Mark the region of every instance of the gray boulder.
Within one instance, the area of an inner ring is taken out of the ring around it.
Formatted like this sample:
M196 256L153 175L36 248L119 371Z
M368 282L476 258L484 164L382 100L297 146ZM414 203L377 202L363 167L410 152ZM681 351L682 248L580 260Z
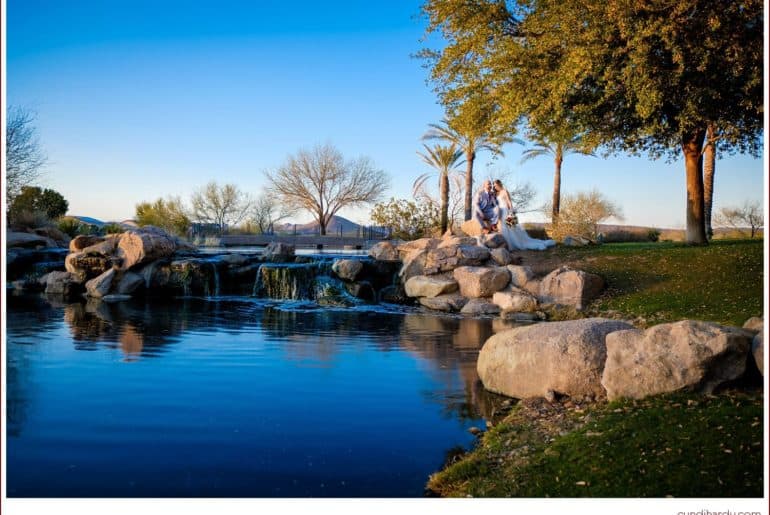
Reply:
M265 249L262 255L267 260L273 262L287 262L293 260L295 253L295 246L289 244L278 242L271 242Z
M401 259L404 260L406 256L416 251L428 251L434 249L441 243L441 239L431 238L422 238L415 240L406 242L397 246L396 249Z
M406 295L410 297L435 297L440 295L457 291L458 287L458 283L453 279L449 279L437 277L421 276L411 277L405 284Z
M41 277L40 282L45 285L45 294L61 295L67 297L73 296L81 292L83 288L82 282L79 276L70 272L54 271Z
M459 286L460 292L463 296L472 298L489 297L506 287L510 280L510 274L505 267L491 267L463 266L454 270L453 275Z
M512 261L512 257L509 251L504 247L501 247L490 250L490 255L491 259L498 265L503 266L509 265Z
M380 261L399 261L400 259L399 254L395 246L389 242L384 241L376 244L369 249L368 255L374 259Z
M471 298L459 312L469 315L476 315L497 314L500 312L500 308L497 304L493 303L487 298Z
M599 318L591 318L559 322L542 323L510 329L496 334L487 340L479 354L477 369L479 376L487 390L517 398L537 397L546 395L549 390L571 396L600 396L604 394L601 379L606 357L605 337L613 332L633 327L625 322Z
M145 280L140 274L132 272L125 272L119 281L116 290L118 294L129 295L135 292L139 289L145 287Z
M342 259L337 259L332 265L332 271L341 279L348 281L355 281L363 268L363 264L360 260Z
M433 297L425 297L419 298L420 304L430 309L439 311L450 312L459 312L465 305L468 301L468 299L458 294L455 293L451 294L446 294Z
M452 245L433 249L428 251L425 264L425 274L430 275L445 272L452 271L461 266L479 266L489 259L490 255L489 250L484 247L473 245Z
M56 247L57 245L55 241L50 238L40 235L23 232L16 232L10 231L6 233L6 247L9 248L17 247L26 248L51 247Z
M121 234L117 244L116 255L122 259L121 268L125 270L140 264L171 256L177 249L175 238L162 230L151 226L147 226L140 229L128 231Z
M590 301L597 297L604 287L604 281L600 276L579 270L575 270L568 267L560 267L547 275L540 284L540 291L539 298L542 303L550 303L571 306L578 310L583 310Z
M402 282L404 283L414 276L424 275L426 262L428 251L424 250L415 250L410 253L403 255L403 264L399 273Z
M108 294L111 288L113 280L116 274L116 270L111 268L97 277L90 280L85 283L86 292L89 297L101 298Z
M508 265L507 267L511 275L511 284L517 287L522 288L529 282L533 280L534 276L532 269L528 266L512 265Z
M751 334L744 330L701 321L685 320L680 322L657 325L644 331L636 329L614 332L607 337L607 360L602 379L609 400L623 397L638 398L686 389L710 394L721 383L738 378L744 373L751 341Z
M479 242L483 245L491 249L495 249L501 247L505 247L506 243L505 239L499 232L493 232L488 234L483 234L478 237Z
M492 297L492 302L499 306L500 310L504 312L516 312L525 313L533 312L537 309L538 303L536 298L529 293L521 289L514 287L510 287L495 293Z

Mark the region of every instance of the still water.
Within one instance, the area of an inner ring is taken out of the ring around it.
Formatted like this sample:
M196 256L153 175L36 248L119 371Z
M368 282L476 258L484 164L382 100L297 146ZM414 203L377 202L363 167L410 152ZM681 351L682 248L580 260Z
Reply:
M62 303L41 296L9 297L7 314L7 494L16 497L422 497L428 476L441 467L449 453L472 445L471 426L482 427L495 401L480 385L474 368L479 348L500 321L456 318L394 308L317 309L311 305L274 302L245 297L180 299L117 303Z

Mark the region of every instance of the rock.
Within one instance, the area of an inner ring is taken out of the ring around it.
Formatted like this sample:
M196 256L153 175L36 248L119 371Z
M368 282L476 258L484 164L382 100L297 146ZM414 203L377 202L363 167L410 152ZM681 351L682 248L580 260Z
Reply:
M64 233L55 227L40 227L33 230L35 234L48 238L56 243L56 246L62 248L67 248L71 239L68 235Z
M23 232L16 232L10 231L6 233L6 248L20 247L25 248L52 247L57 247L56 242L50 238L34 234Z
M445 279L437 277L430 277L421 275L412 277L404 284L405 290L407 296L412 297L434 297L448 293L452 293L458 290L458 283L453 279Z
M171 256L177 248L173 237L159 229L148 226L138 230L134 230L128 231L122 234L119 239L116 252L117 256L123 259L121 266L123 270L129 269L137 265L162 258Z
M744 323L743 328L753 332L762 332L764 327L763 317L751 317Z
M490 250L490 255L491 259L497 264L501 266L509 265L512 261L512 257L509 251L504 247L501 247Z
M400 244L396 248L401 259L404 260L405 256L409 255L416 251L426 251L431 250L437 247L441 241L441 240L434 238L423 238Z
M345 283L345 289L350 295L368 302L374 302L376 299L376 294L374 289L369 281L358 281L360 282Z
M474 427L470 427L468 430L469 433L475 436L479 436L483 434L483 431L477 427L473 426Z
M399 285L391 285L380 290L379 297L379 301L382 302L397 304L406 304L412 301L406 294L402 285L398 284Z
M487 298L474 298L469 300L461 310L461 313L471 315L496 314L500 312L499 306L493 303Z
M492 302L498 306L502 312L507 312L530 313L536 311L538 304L537 299L532 295L525 291L514 287L510 287L502 291L496 292L492 297Z
M112 282L116 273L112 268L95 278L90 280L85 283L86 293L91 297L99 298L107 295L112 285Z
M541 281L536 279L531 279L521 288L526 291L537 298L540 294Z
M547 402L552 403L556 400L556 396L554 391L549 389L545 394L544 397Z
M265 249L262 255L265 260L272 262L289 262L295 257L295 246L289 244L278 242L270 242Z
M535 322L542 319L535 313L534 313L506 311L501 313L501 318L507 321L519 323L526 323Z
M510 280L510 274L506 268L502 267L482 267L465 266L455 269L453 275L459 286L460 292L463 296L476 298L483 297L489 297L506 287Z
M457 245L438 248L428 251L426 259L424 271L426 275L430 275L442 272L452 271L461 266L479 266L489 259L489 251L486 247L463 245Z
M680 322L657 325L645 331L634 329L615 332L607 337L607 360L602 379L609 400L625 397L640 399L652 395L686 389L710 393L721 383L740 377L745 371L751 339L750 333L744 330L701 321L685 320Z
M399 261L400 259L399 254L395 246L389 242L385 241L376 244L369 249L368 255L374 259L380 261Z
M116 252L120 235L110 235L102 241L84 248L80 251L82 254L109 257L113 257Z
M76 252L68 255L65 259L65 270L78 276L82 282L100 275L110 269L113 265L112 259L101 255L87 255L82 252Z
M567 267L560 267L547 275L540 284L540 302L571 306L580 311L604 289L604 281L600 276L579 270L574 270Z
M118 294L126 294L130 295L139 289L144 287L145 283L145 279L139 274L132 272L125 272L119 281L116 290Z
M464 236L453 236L451 237L444 237L441 242L436 248L442 248L460 246L474 246L478 244L476 238Z
M73 296L81 292L83 288L81 279L75 274L69 272L53 271L40 278L40 282L45 284L45 293L60 295L67 297Z
M759 332L754 336L751 347L751 352L756 363L756 365L761 374L764 375L764 339L763 332Z
M588 245L592 243L589 239L578 236L568 236L563 239L562 244L566 246L571 246L575 247L580 246L584 246Z
M507 267L511 275L511 284L517 287L522 288L530 281L534 278L534 274L530 266L508 265Z
M419 299L420 304L430 309L448 312L459 312L465 305L468 301L468 299L458 294L454 293L455 294L446 294L435 297L423 297Z
M483 234L483 229L479 223L474 219L466 221L461 225L462 232L468 236L473 237L477 237Z
M493 249L506 246L506 242L502 234L497 232L486 234L482 234L478 239L480 243L489 248Z
M100 236L90 235L79 235L70 241L69 246L69 250L74 253L101 242L106 239Z
M355 281L357 277L363 268L363 264L360 260L344 259L336 259L332 265L332 271L341 279L348 281Z
M601 396L604 392L600 381L606 357L605 336L615 331L632 328L629 324L619 321L596 318L560 322L540 323L499 332L488 339L479 353L477 371L486 389L515 398L526 398L546 395L549 390L574 397L589 395Z
M422 250L416 250L403 256L403 264L399 274L402 282L404 283L412 277L420 275L424 275L426 259L427 259L428 251Z

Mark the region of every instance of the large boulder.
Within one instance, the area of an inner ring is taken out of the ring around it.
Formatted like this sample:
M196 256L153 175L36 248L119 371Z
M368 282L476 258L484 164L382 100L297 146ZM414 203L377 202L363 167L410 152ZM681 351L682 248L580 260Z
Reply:
M629 324L621 321L598 318L590 318L570 321L543 323L511 329L496 334L487 340L479 354L477 369L480 378L487 390L517 398L544 396L550 391L573 396L601 396L604 392L601 381L606 356L605 337L615 331L632 328Z
M376 244L369 249L368 255L374 259L380 261L399 261L400 257L396 248L392 243L385 241Z
M420 304L430 309L439 311L450 312L459 312L465 305L468 301L468 299L458 294L455 293L451 294L446 294L433 297L423 297L419 298Z
M458 287L458 283L454 279L450 279L435 277L423 276L422 275L412 277L404 284L405 290L407 296L412 297L435 297L440 295L457 291Z
M262 255L267 261L274 262L288 262L294 259L295 253L295 246L289 244L278 242L270 242L265 249Z
M764 327L763 317L751 317L743 324L743 328L753 332L762 332Z
M536 311L538 304L537 299L529 293L519 288L511 286L504 290L494 293L491 301L498 306L501 311L508 312L530 313Z
M119 234L114 234L102 239L102 241L95 243L80 250L81 253L91 256L92 255L110 257L114 257L116 253L118 244L121 237Z
M751 352L754 359L757 367L761 374L764 375L764 337L761 331L754 336L751 347Z
M33 229L33 232L38 235L45 237L55 242L59 248L67 248L71 239L68 235L61 231L57 228L52 226L46 226Z
M579 270L575 270L568 267L560 267L547 275L540 284L540 300L544 303L572 306L579 310L584 309L589 302L598 296L604 287L604 281L600 276Z
M609 400L625 397L638 399L652 395L686 389L710 394L719 384L740 377L745 371L752 335L744 330L701 321L685 320L679 322L657 325L644 331L633 329L613 333L607 337L607 360L602 379Z
M489 259L490 254L488 249L484 247L473 245L453 245L433 249L427 252L424 273L430 275L445 272L452 271L461 266L479 266Z
M67 297L73 296L81 292L83 288L82 282L78 275L68 272L54 271L45 275L40 278L40 283L45 285L45 293L49 294L60 295Z
M495 249L501 247L506 247L506 241L502 234L497 232L493 232L488 234L483 234L477 239L481 244L491 249Z
M420 275L424 275L426 262L428 251L424 250L415 250L403 256L403 264L399 273L402 283L404 283L412 277Z
M123 270L151 261L171 256L177 248L175 238L164 231L150 226L137 230L133 230L125 232L120 236L116 251L116 255L123 260L121 266Z
M365 265L359 260L345 259L336 259L332 265L332 271L341 279L348 281L355 281Z
M464 236L445 236L436 248L441 248L459 246L473 246L477 244L476 238Z
M512 265L508 265L507 267L511 275L511 284L517 287L522 288L529 282L534 279L534 274L530 266Z
M398 253L401 259L404 260L406 256L418 251L426 251L434 249L440 244L441 240L434 238L423 238L406 242L401 244L396 247Z
M116 290L119 295L131 294L144 287L145 285L145 279L140 274L132 272L125 272L118 282Z
M53 247L57 247L56 242L50 238L36 234L10 231L6 233L6 247L9 248L17 247L26 248Z
M490 250L490 257L497 265L502 266L510 265L513 261L513 258L509 251L504 247L501 247Z
M85 283L86 292L89 297L100 298L108 294L111 288L113 280L117 272L112 268L95 278L90 280Z
M454 270L453 275L459 286L460 292L463 296L472 298L489 297L506 287L510 280L510 274L505 267L485 267L463 266Z
M79 235L70 241L69 246L69 250L74 253L74 252L78 252L88 247L92 246L105 240L105 238L100 236L92 235Z
M102 256L104 255L88 255L83 252L76 252L68 255L65 259L65 270L78 276L82 282L100 275L110 269L114 263L113 258Z
M461 225L462 232L468 236L473 237L477 237L483 234L483 227L474 219L466 221Z
M487 298L475 298L467 300L468 301L461 310L461 313L471 315L479 315L496 314L500 313L500 307L496 304L492 302Z

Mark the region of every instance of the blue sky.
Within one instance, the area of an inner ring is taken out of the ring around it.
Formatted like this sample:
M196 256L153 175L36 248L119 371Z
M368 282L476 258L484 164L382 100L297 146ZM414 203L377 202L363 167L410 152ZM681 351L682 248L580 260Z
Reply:
M172 194L186 197L210 180L234 183L253 194L260 193L265 183L263 173L280 165L289 153L321 143L332 142L348 157L367 155L393 178L388 196L411 197L411 182L426 169L417 155L427 124L441 120L443 112L425 81L427 73L411 55L421 48L424 24L418 17L420 1L250 2L115 2L7 0L7 71L8 103L34 109L41 141L50 161L43 184L59 191L70 201L70 214L87 215L106 220L132 218L136 203ZM562 194L596 188L622 206L627 224L683 228L685 217L684 167L681 160L672 163L620 156L608 159L570 156L564 161ZM742 156L720 158L716 167L715 208L763 199L763 160ZM489 156L479 156L476 177L506 172L511 182L531 182L538 194L535 205L549 200L552 186L552 163L546 157L519 165L522 146L509 146L505 158L489 165ZM357 222L368 221L368 209L341 212ZM522 221L537 220L539 215L527 214Z

